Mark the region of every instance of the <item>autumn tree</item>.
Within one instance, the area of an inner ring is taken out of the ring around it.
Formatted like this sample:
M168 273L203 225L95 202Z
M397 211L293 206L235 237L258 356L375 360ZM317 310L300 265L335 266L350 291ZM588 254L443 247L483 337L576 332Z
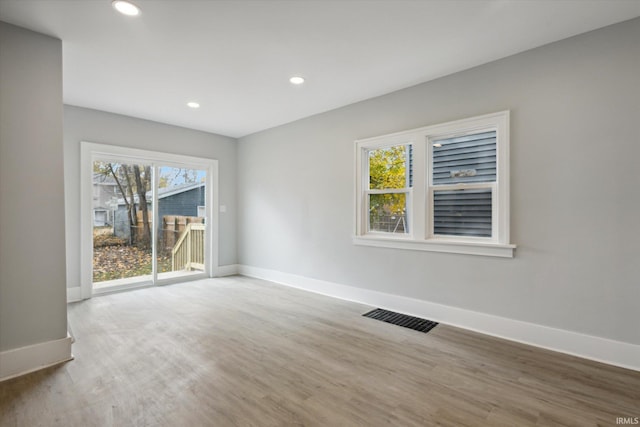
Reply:
M409 187L408 181L407 170L408 146L404 145L395 146L372 150L369 153L369 188L381 190L390 189L401 189ZM369 202L370 218L372 223L377 222L383 218L394 217L403 217L406 213L406 193L383 193L381 194L371 194Z

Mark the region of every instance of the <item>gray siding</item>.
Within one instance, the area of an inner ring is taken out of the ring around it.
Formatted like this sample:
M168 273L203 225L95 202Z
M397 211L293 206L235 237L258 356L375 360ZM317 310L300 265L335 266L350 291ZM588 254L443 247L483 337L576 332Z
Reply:
M481 133L433 141L441 146L433 148L433 185L479 182L496 182L496 131Z
M165 215L198 216L197 207L205 205L205 186L193 189L167 197L159 199L158 206L160 220Z

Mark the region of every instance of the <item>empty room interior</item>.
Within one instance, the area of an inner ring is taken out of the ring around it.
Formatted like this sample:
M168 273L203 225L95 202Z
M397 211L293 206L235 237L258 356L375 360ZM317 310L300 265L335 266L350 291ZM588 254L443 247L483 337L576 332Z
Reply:
M394 0L220 0L0 0L0 426L607 426L640 424L640 0Z

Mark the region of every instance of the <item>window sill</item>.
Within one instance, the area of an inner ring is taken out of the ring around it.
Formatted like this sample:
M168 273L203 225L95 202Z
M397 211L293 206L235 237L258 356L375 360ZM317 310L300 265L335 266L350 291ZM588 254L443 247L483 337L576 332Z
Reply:
M421 241L392 238L384 238L364 236L354 236L352 242L356 245L401 249L463 254L509 258L513 258L516 245L472 242L430 241Z

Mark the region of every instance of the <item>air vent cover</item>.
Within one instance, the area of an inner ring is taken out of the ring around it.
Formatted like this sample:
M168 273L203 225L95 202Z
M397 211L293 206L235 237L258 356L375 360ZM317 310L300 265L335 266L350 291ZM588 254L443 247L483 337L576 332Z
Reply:
M400 326L415 330L420 332L427 333L439 323L428 320L403 314L378 308L367 313L363 314L363 316Z

